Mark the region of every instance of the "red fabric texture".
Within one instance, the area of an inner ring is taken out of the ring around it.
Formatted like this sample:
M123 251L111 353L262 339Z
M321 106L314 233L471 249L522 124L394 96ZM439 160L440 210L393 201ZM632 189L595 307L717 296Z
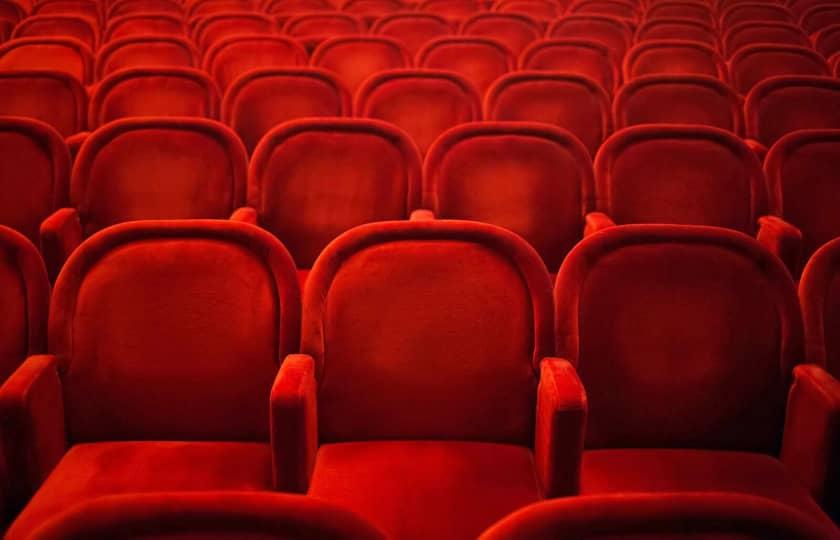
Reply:
M540 0L500 0L493 3L492 9L501 13L522 14L528 15L543 24L547 22L555 19L562 14L564 7L560 2L547 2Z
M350 93L354 94L359 87L368 77L384 70L410 67L411 59L407 50L395 39L379 36L345 36L331 38L320 44L312 54L311 64L335 73Z
M175 35L145 35L131 36L114 39L103 46L99 51L96 58L95 71L98 78L102 78L111 73L121 69L151 65L160 66L192 68L199 65L199 53L186 37Z
M332 37L347 35L360 35L366 33L366 26L362 18L348 13L323 13L313 12L293 15L286 21L282 29L283 33L293 37L304 44L307 51L313 51L319 44Z
M832 330L840 320L840 291L838 282L840 263L840 241L834 240L829 242L816 252L805 267L799 287L799 295L805 326L807 360L823 366L835 377L840 376L840 337Z
M802 13L799 19L799 23L808 34L814 34L831 25L840 22L840 10L838 10L836 5L827 4L813 6Z
M106 13L108 19L110 20L116 17L130 14L147 12L162 13L171 13L175 15L183 16L184 12L184 7L176 0L117 0L110 3Z
M519 61L519 67L523 70L561 72L569 74L576 74L587 77L597 83L610 95L618 88L620 81L620 75L618 69L618 61L607 45L588 38L555 38L538 41L529 46L522 54Z
M685 39L700 42L716 48L719 40L714 25L699 20L680 17L668 18L650 18L640 25L636 33L637 42L657 40L664 40Z
M13 40L0 45L0 70L43 70L56 71L69 74L83 84L89 83L93 75L93 56L89 47L82 42L72 38L52 37L27 37Z
M417 54L416 63L417 67L456 71L463 76L473 84L477 92L482 95L495 80L506 73L515 69L515 58L513 54L503 42L495 39L483 37L454 36L435 39L425 44Z
M635 22L639 15L640 7L634 3L626 0L580 0L571 3L568 9L568 13L580 13L608 15L631 22Z
M740 48L729 61L730 79L733 89L740 93L745 95L760 81L776 76L790 75L813 76L830 76L830 71L828 65L824 59L810 47L779 44L771 44L763 43Z
M715 24L714 16L710 7L702 3L690 1L674 1L660 2L649 6L645 14L646 19L657 19L673 17L680 17L702 22L711 25Z
M759 230L755 238L771 252L778 256L795 277L798 273L802 251L802 233L797 228L776 216L764 216L759 219Z
M463 21L460 27L460 34L464 35L495 38L505 44L516 57L531 43L543 36L543 29L539 22L526 15L518 13L489 13L478 13Z
M201 50L207 50L210 46L226 37L241 34L272 34L275 29L275 22L273 18L264 14L247 11L223 11L203 17L196 25L193 31L194 40Z
M625 81L629 81L639 76L646 75L669 74L691 74L712 76L727 81L727 65L715 48L704 43L685 40L662 40L646 41L637 44L628 51L623 63L623 76Z
M62 137L68 137L84 129L87 117L87 97L81 83L71 75L60 72L33 70L0 71L0 94L5 98L0 101L0 115L29 117L47 123L59 132Z
M556 20L549 26L546 36L550 38L564 37L569 38L581 38L595 41L606 45L613 54L614 58L618 59L623 58L633 41L633 32L628 24L623 20L605 15L591 14L570 14Z
M801 46L810 46L810 41L807 35L795 23L779 21L750 21L733 25L722 37L722 50L728 59L742 47L760 43L771 43Z
M289 37L255 34L247 35L231 36L218 41L205 52L203 64L204 70L210 74L223 91L235 81L237 77L254 68L305 66L308 60L307 53L299 43Z
M177 36L186 34L186 28L183 20L180 15L161 12L154 12L153 14L135 13L110 17L103 36L103 42L108 43L119 38L136 37L149 37L170 35Z
M443 17L432 13L396 13L380 17L371 28L371 34L386 36L400 41L413 59L421 47L428 41L455 33L455 27Z
M75 38L80 41L92 50L95 50L99 42L99 34L98 29L94 22L84 16L67 14L53 14L51 15L35 15L27 18L15 27L11 37L13 38L50 36Z

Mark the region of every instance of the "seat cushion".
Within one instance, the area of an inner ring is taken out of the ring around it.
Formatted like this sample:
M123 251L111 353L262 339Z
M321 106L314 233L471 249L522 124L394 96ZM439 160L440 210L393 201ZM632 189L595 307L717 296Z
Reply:
M391 442L355 442L324 445L319 450L309 492L312 496L336 502L360 514L392 537L403 540L454 539L474 539L487 527L513 510L540 499L531 449L513 445L467 442L397 441Z
M712 491L727 491L744 493L771 498L798 508L824 521L829 520L802 485L790 474L779 460L770 456L753 453L705 450L629 449L613 450L593 450L584 452L581 473L581 495L623 492Z
M106 442L74 445L65 455L9 530L8 540L24 538L45 519L81 500L103 495L136 492L218 490L272 490L271 452L268 444L258 443L147 442Z

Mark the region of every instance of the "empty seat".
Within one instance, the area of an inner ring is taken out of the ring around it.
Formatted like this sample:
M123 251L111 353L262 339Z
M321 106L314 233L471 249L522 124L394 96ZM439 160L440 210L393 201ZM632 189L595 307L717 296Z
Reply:
M795 17L792 12L782 5L769 2L753 2L735 5L723 11L720 16L720 27L723 32L727 31L738 24L746 22L768 21L795 22Z
M550 25L546 34L548 38L577 38L594 41L604 44L612 52L616 62L620 62L633 42L633 34L628 24L621 19L602 15L568 15L555 21Z
M500 41L488 38L458 36L438 38L429 42L418 52L416 64L420 67L454 71L462 75L474 85L479 95L483 95L486 90L496 79L515 68L515 58L509 49Z
M698 20L681 18L659 18L646 21L639 26L636 33L636 42L655 40L675 40L673 39L696 41L706 44L712 47L718 47L718 38L716 30L710 25Z
M100 79L113 72L122 69L140 67L197 67L199 63L199 53L187 38L176 36L152 36L135 36L116 39L103 46L97 54L95 68L96 76Z
M491 13L478 13L463 21L460 28L460 34L474 36L480 36L494 38L505 44L516 57L532 42L542 37L543 33L543 28L540 23L526 15L520 14Z
M286 406L275 418L291 425L305 425L306 431L282 441L285 470L291 471L282 487L346 506L396 538L411 540L475 538L482 530L511 511L541 498L568 494L573 487L577 462L565 458L566 436L583 428L584 390L565 375L573 370L563 359L551 358L550 281L538 254L516 235L493 225L463 221L436 220L423 222L386 222L357 227L330 244L317 261L308 281L301 355L286 357L277 383Z
M16 230L35 244L39 244L39 229L43 220L58 208L66 205L70 170L70 155L62 137L51 127L37 120L20 117L0 117L0 204L0 224Z
M89 83L93 73L93 57L90 49L83 42L70 38L46 37L26 37L12 40L0 45L0 70L47 70L68 73L84 84Z
M773 499L832 526L811 495L821 499L837 455L825 450L836 437L840 398L840 385L816 365L804 365L801 320L794 282L781 262L748 236L718 227L654 225L628 225L592 234L571 252L560 269L555 287L556 353L574 364L587 393L588 413L579 489L581 495L639 492L670 493L684 491L734 492Z
M347 0L342 5L340 10L367 18L375 19L377 17L398 12L407 8L400 0Z
M338 117L351 115L351 97L333 73L315 68L265 68L250 71L236 80L228 89L223 99L221 117L223 122L232 127L241 138L250 154L262 137L275 126L290 120L306 117Z
M840 23L827 26L819 31L814 37L814 46L816 50L826 58L829 58L836 53L840 51Z
M198 0L188 5L186 15L189 18L208 15L230 11L257 11L258 3L254 0Z
M442 16L430 13L396 13L380 17L370 30L372 34L385 36L399 41L406 49L412 58L426 42L439 37L455 34L454 26Z
M176 67L141 67L119 70L103 78L97 85L91 96L89 110L88 128L93 129L115 120L128 117L159 117L168 116L218 118L220 97L218 87L207 74L194 68Z
M90 19L83 16L55 14L53 15L36 15L25 19L19 23L12 34L12 38L49 36L74 38L82 42L92 50L96 48L99 41L98 29Z
M84 130L86 126L88 98L80 82L74 77L66 73L37 70L33 71L0 71L0 115L27 117L39 120L48 124L58 131L61 136L66 138Z
M831 2L824 0L787 0L785 4L796 16L800 16L806 11L810 8L815 6L824 5Z
M568 13L593 14L598 14L618 17L625 20L634 22L638 19L639 13L639 7L635 4L626 0L579 0L572 3L568 9Z
M37 2L33 5L31 15L58 14L72 14L86 16L93 20L98 24L102 24L104 16L103 7L94 0L42 0Z
M42 247L52 277L81 240L110 225L135 220L208 218L225 219L244 202L247 170L247 153L234 132L220 123L205 119L185 118L128 118L112 122L94 131L83 143L75 161L70 190L70 206L55 212L41 228Z
M263 5L265 13L280 15L299 14L317 11L331 11L335 8L326 0L270 0Z
M577 136L592 156L610 131L610 99L604 90L594 81L584 76L552 72L520 71L501 78L488 90L484 103L484 115L487 120L542 122L562 127Z
M818 129L823 128L840 129L840 81L827 77L775 77L757 84L746 98L744 111L746 135L769 147L785 134L801 129Z
M615 129L642 124L695 124L712 126L743 135L742 107L741 100L733 90L716 78L698 75L652 75L637 78L623 86L616 95L613 104L613 120Z
M801 16L799 20L799 24L807 33L812 34L817 32L828 26L835 24L840 24L840 7L833 3L829 3L812 7L805 11Z
M305 50L295 40L282 36L250 35L228 37L213 45L204 55L203 67L211 76L223 91L238 77L251 69L273 67L293 67L306 65L308 59Z
M215 43L226 37L241 34L270 34L275 32L275 23L272 18L264 14L249 12L221 12L208 15L196 24L194 31L195 40L201 49L205 50Z
M690 74L705 75L719 78L725 82L727 78L727 67L722 57L714 48L699 42L680 40L653 40L639 43L629 50L624 60L623 67L624 81L629 81L640 75Z
M371 77L357 92L354 109L357 116L379 119L399 127L410 135L423 156L438 136L454 125L481 120L481 101L471 84L462 77L452 72L432 70L393 70L379 73Z
M15 25L11 21L5 20L0 19L0 43L8 40L13 30Z
M168 13L140 13L116 17L109 20L103 38L104 42L126 37L150 37L157 35L186 36L186 27L183 21L179 16Z
M809 39L798 26L789 22L773 21L744 22L733 26L722 36L723 51L727 58L732 57L740 48L751 45L762 44L790 45L808 47L812 44Z
M2 327L0 334L0 386L31 355L46 352L47 322L50 288L44 264L34 244L18 232L0 224L0 290L3 298ZM2 486L6 492L5 477Z
M525 70L535 70L567 73L583 75L588 77L599 84L610 96L620 84L620 78L617 61L610 51L608 47L596 41L581 39L561 38L563 39L547 39L536 42L523 52L519 59L519 68Z
M668 0L656 4L649 7L645 14L645 19L649 21L664 18L685 18L702 22L703 24L713 25L715 21L710 7L705 3L691 0Z
M32 535L32 540L81 540L93 538L119 537L123 540L138 540L154 536L168 535L211 536L219 540L231 540L254 537L270 540L306 540L315 538L335 540L387 540L382 533L356 515L336 505L299 495L231 491L210 493L141 493L125 495L112 495L70 506L68 510L49 520Z
M499 13L520 14L529 16L541 21L548 21L553 20L561 15L565 10L565 6L560 2L549 0L497 0L493 5L493 10Z
M406 68L410 66L411 59L407 51L397 40L380 36L346 36L331 38L325 41L316 48L311 57L311 65L319 67L335 73L351 94L355 94L358 87L370 76L378 72L391 69Z
M566 498L534 504L515 512L484 533L479 540L524 540L585 538L591 540L621 537L631 537L638 540L697 536L705 538L738 538L742 540L798 540L837 539L837 531L786 505L761 497L731 493L643 493Z
M812 256L805 267L799 287L799 294L805 326L807 361L823 366L836 378L840 375L840 352L836 335L833 329L837 327L838 308L840 304L836 286L839 268L838 250L840 250L840 239L835 238L822 246Z
M593 193L592 163L589 154L577 138L569 132L546 124L513 122L495 122L462 125L449 130L438 139L430 150L424 165L423 207L432 211L436 218L481 221L504 227L516 233L529 242L541 256L550 272L555 274L566 255L583 236L585 215L594 208Z
M8 533L10 538L29 538L34 529L73 504L108 495L148 492L272 490L272 441L277 437L269 418L270 393L282 355L298 350L300 296L292 262L285 248L267 232L234 222L211 220L129 222L106 230L81 246L57 282L51 302L49 355L31 356L0 390L0 409L7 420L0 428L6 448L10 467L21 473L14 478L16 498L37 491ZM9 437L16 427L31 434L37 417L38 433L50 438ZM53 441L49 447L36 446L42 440Z
M18 2L10 0L5 0L0 3L0 20L10 22L13 26L15 25L26 16L26 12Z
M419 4L418 9L423 12L434 13L442 16L451 21L458 22L481 10L480 3L476 0L422 0Z
M168 13L181 17L184 13L184 9L182 4L176 0L118 0L110 4L107 11L107 19L111 20L117 17L127 15L149 13Z
M307 50L311 51L319 44L329 38L344 35L358 35L366 33L366 26L362 19L354 15L343 13L316 13L293 15L286 21L283 27L283 33L296 38L304 44Z
M411 211L419 206L421 183L420 159L415 146L404 132L386 123L367 119L322 119L315 118L290 121L274 128L265 135L254 152L250 165L248 185L248 202L250 210L236 213L243 218L258 224L282 240L296 261L302 282L318 255L329 242L348 229L369 222L408 218Z
M830 75L830 70L824 58L810 48L788 45L761 44L742 47L733 55L729 62L731 83L734 89L742 94L746 94L759 82L768 78L781 75L826 76Z

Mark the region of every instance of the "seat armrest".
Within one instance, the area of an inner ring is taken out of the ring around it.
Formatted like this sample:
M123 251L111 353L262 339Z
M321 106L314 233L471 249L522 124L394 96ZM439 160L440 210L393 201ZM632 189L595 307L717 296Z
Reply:
M434 212L430 210L426 209L417 209L412 211L410 215L410 221L430 221L436 219Z
M768 148L760 142L754 139L749 139L745 139L746 145L751 149L758 159L760 163L763 163L765 159L768 152Z
M311 356L302 354L293 354L286 357L279 371L271 392L271 440L275 488L280 491L303 493L307 492L312 471L314 467L318 444L315 362Z
M41 249L50 279L54 283L62 267L70 255L82 242L82 229L77 211L73 208L62 208L56 211L42 222L40 230Z
M20 510L50 473L66 451L67 443L64 418L63 395L57 369L57 357L50 355L37 355L27 358L0 388L0 440L8 472L8 506L13 512Z
M557 358L546 358L541 362L537 401L535 447L535 462L538 476L544 497L549 498L576 494L579 490L580 471L588 406L586 395L575 369L568 360Z
M91 132L87 131L81 131L70 136L65 139L67 145L70 152L71 158L71 162L75 161L75 159L82 145L89 136L90 136Z
M781 460L791 472L811 493L817 502L824 503L836 496L840 491L831 481L837 482L840 462L840 383L822 368L814 364L803 364L794 368L794 381L789 393L781 456ZM826 509L836 514L838 508Z
M230 215L230 220L246 223L253 225L258 226L258 215L256 210L252 207L245 206L237 209Z
M605 229L616 226L615 222L606 214L601 212L590 212L585 217L585 223L583 235L585 237Z
M758 242L782 261L795 278L798 274L802 250L802 234L799 229L777 216L764 216L758 219L759 226L757 237Z

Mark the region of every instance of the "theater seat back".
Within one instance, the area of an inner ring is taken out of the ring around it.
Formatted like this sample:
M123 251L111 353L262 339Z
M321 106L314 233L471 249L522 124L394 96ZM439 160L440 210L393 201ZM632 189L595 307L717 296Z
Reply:
M58 131L62 137L68 137L84 129L87 118L87 96L81 83L74 76L58 71L54 72L39 70L0 71L0 115L26 117L45 122Z
M89 83L93 72L93 57L89 48L82 42L72 38L50 37L26 37L12 40L0 45L0 70L42 70L59 71L73 76L83 84Z
M307 65L307 55L303 47L294 40L283 36L272 36L256 34L249 35L231 36L221 40L210 47L204 56L204 70L210 74L223 92L238 77L251 69L273 67L293 67Z

